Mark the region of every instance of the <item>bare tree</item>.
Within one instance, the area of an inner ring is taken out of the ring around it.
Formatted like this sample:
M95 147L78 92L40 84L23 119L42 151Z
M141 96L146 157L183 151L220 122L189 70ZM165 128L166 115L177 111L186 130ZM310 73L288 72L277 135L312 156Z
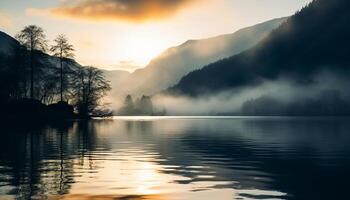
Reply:
M73 45L69 44L68 40L66 36L61 34L62 35L57 36L57 37L54 41L55 44L52 46L50 50L53 54L53 56L55 56L59 58L60 62L60 95L61 101L63 101L64 85L63 87L64 77L64 65L63 67L64 61L66 61L68 59L73 59L74 57L73 51L74 51Z
M36 50L40 50L44 52L46 51L47 47L47 42L46 37L42 28L34 25L31 25L24 27L24 29L19 32L16 36L19 42L29 50L30 54L30 98L34 100L34 77L35 73L34 60L35 59L34 52Z
M106 80L102 71L96 68L92 67L85 67L80 69L76 72L76 76L75 91L76 101L79 112L82 116L87 116L97 111L97 108L100 104L102 99L107 93L111 88L109 81Z

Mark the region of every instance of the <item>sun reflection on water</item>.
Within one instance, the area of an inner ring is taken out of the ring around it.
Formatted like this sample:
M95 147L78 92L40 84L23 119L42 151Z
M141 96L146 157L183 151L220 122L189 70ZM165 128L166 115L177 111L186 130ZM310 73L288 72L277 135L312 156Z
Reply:
M216 185L225 184L229 182L204 181L195 183L190 186L178 183L182 181L190 181L190 178L163 172L170 170L176 170L179 166L173 166L159 165L156 161L160 157L157 153L148 151L144 149L130 148L126 149L120 149L116 152L112 153L101 159L99 154L92 154L81 163L81 160L76 160L76 171L77 175L75 183L71 189L69 194L64 196L63 199L152 199L180 199L185 198L184 196L189 195L194 199L200 198L201 194L210 195L210 189ZM232 189L223 189L222 195L233 196L234 192ZM215 176L204 176L199 178L211 179ZM200 166L193 166L188 169L203 168ZM192 195L193 191L197 191L197 195ZM92 170L92 168L97 169L99 170Z

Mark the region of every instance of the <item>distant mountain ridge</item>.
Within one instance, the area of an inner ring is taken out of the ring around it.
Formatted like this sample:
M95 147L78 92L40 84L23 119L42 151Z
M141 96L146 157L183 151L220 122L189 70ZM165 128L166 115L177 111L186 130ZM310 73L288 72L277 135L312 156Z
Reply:
M206 39L196 40L190 40L176 47L172 47L168 49L159 56L152 60L145 68L137 70L128 77L123 80L119 85L123 85L122 91L115 92L115 93L143 95L151 95L174 85L185 75L208 64L216 61L239 53L252 47L264 38L273 30L279 26L288 18L279 18L262 23L246 28L240 30L232 34L222 35Z
M195 71L182 78L180 82L168 91L188 95L197 96L219 92L223 90L232 89L247 86L256 85L267 80L275 80L281 77L286 77L299 83L308 83L314 81L313 76L323 70L344 72L349 73L350 58L349 53L350 42L349 38L350 32L350 27L349 23L350 17L350 2L346 0L338 0L334 1L324 0L314 0L313 2L291 17L284 23L267 37L252 48L239 54L217 62Z

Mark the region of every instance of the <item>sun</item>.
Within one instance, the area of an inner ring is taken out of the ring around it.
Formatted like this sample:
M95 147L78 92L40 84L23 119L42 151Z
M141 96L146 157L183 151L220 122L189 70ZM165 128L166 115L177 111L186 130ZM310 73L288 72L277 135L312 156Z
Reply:
M125 47L123 52L123 56L126 60L133 61L134 64L139 65L143 67L149 63L152 59L159 55L166 49L166 45L164 41L161 36L158 35L151 32L142 32L138 33L132 33L125 38L123 42L125 43Z

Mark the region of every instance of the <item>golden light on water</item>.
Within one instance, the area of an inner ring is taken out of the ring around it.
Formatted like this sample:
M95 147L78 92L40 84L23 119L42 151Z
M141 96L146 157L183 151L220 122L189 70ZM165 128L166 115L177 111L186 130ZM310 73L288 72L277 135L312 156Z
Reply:
M156 164L161 160L157 153L138 148L125 148L111 154L99 154L99 158L91 156L91 159L85 159L82 163L80 159L75 161L75 170L79 175L75 178L75 183L70 190L70 194L63 196L62 199L155 199L177 199L183 197L194 199L201 199L202 196L207 196L211 194L211 190L207 189L221 183L211 181L196 183L191 186L184 184L179 184L178 181L190 181L191 179L183 176L164 172L169 171L174 171L178 166L169 166ZM222 189L222 195L229 197L235 194L232 189ZM194 190L198 190L197 195L192 195ZM215 194L217 189L212 191ZM206 188L207 190L202 190Z

